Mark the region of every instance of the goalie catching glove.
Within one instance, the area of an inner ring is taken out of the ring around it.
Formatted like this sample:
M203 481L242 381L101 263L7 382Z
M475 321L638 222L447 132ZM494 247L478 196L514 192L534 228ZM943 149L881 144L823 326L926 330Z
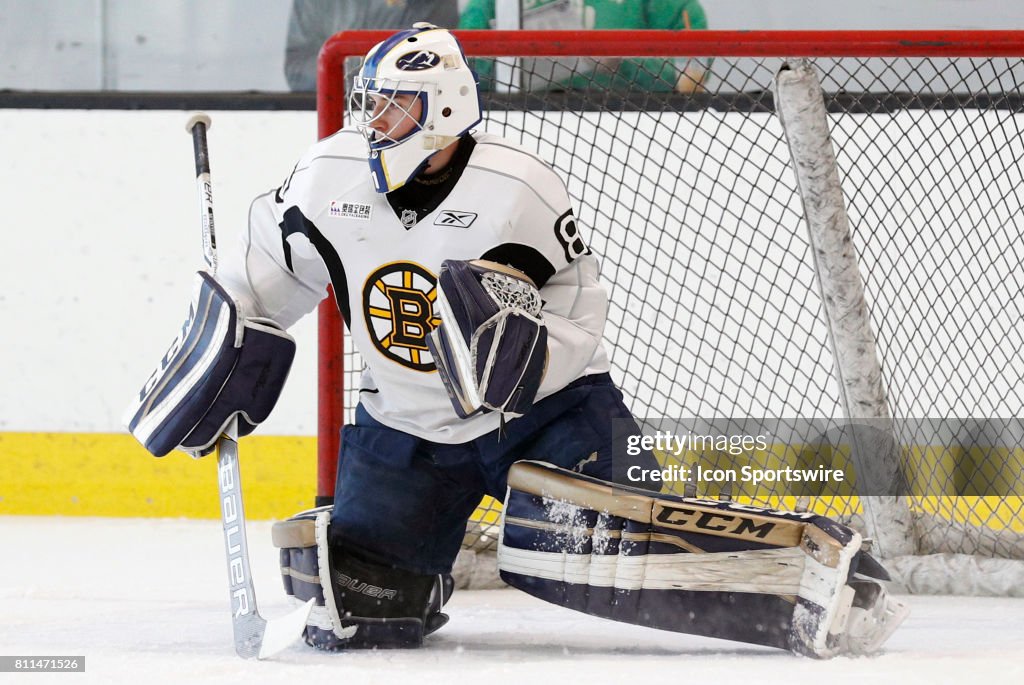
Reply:
M238 416L238 436L248 435L269 415L279 396L295 354L295 341L273 321L265 318L246 318L240 315L239 306L210 273L198 272L189 314L178 335L125 414L124 421L135 438L156 457L164 456L176 447L196 457L207 454L232 418Z
M521 272L501 264L484 260L465 261L445 260L439 273L437 307L442 323L427 336L427 345L456 412L462 419L481 411L497 411L504 419L522 416L534 402L546 368L547 354L547 331L541 316L541 300L539 292L530 279Z

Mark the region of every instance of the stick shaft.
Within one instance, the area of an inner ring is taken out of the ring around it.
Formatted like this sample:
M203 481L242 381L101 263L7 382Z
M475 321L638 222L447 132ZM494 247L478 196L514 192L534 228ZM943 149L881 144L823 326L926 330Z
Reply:
M232 418L216 445L221 516L228 571L233 633L236 653L243 658L266 658L285 648L301 636L314 603L312 599L287 615L267 621L258 612L248 550L238 456L237 418ZM217 256L213 217L213 200L206 132L210 126L210 117L198 112L191 117L185 128L193 138L197 188L200 205L204 257L211 273L216 274Z
M232 621L236 653L245 658L253 658L259 655L266 622L258 612L249 559L238 460L237 419L232 419L216 443L220 507L229 581L229 591L232 610ZM196 181L201 215L203 255L208 267L215 275L217 266L217 256L213 217L213 204L209 157L206 134L211 121L207 115L199 113L191 117L185 129L192 135L196 173Z

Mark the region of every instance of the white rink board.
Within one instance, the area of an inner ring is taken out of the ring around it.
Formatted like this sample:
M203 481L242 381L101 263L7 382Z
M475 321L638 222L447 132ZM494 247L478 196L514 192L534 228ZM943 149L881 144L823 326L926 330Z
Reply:
M120 415L171 342L187 311L193 273L203 265L192 144L184 128L188 111L106 111L0 110L0 143L7 159L0 167L0 184L4 189L8 261L0 276L0 314L6 331L0 373L6 388L0 413L0 431L120 432ZM250 198L280 184L306 147L317 138L314 112L213 112L209 140L218 244L222 249L235 242L245 224ZM315 394L315 316L293 328L301 351L277 412L264 426L264 434L311 435L316 433Z

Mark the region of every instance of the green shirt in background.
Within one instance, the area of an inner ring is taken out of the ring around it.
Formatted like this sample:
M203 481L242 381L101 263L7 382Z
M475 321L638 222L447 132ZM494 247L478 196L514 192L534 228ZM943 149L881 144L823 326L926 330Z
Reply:
M523 28L529 30L632 29L707 29L707 20L703 8L697 0L523 0ZM601 88L622 90L631 88L658 91L672 91L688 60L670 60L648 58L616 61L602 60L523 60L522 66L527 75L524 87L531 89L574 89ZM495 0L469 0L460 16L459 29L494 29ZM481 85L486 89L493 81L493 61L478 59L473 63L481 78ZM699 71L704 72L708 66L705 60Z

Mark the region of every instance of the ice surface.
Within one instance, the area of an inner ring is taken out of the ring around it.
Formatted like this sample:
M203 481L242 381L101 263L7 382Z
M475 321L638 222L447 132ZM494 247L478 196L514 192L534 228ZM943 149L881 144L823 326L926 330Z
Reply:
M0 683L217 683L266 684L461 683L536 685L551 683L643 683L648 677L680 683L714 683L858 685L970 682L977 685L1024 682L1024 599L909 597L913 613L878 657L820 662L773 650L619 624L554 607L510 589L457 592L448 607L453 620L421 650L323 654L298 643L268 662L243 661L233 653L225 564L219 522L193 520L0 517L0 615L0 655L46 656L85 655L85 674L0 674ZM278 616L291 608L282 592L267 522L254 522L249 527L250 550L260 610L264 616Z

